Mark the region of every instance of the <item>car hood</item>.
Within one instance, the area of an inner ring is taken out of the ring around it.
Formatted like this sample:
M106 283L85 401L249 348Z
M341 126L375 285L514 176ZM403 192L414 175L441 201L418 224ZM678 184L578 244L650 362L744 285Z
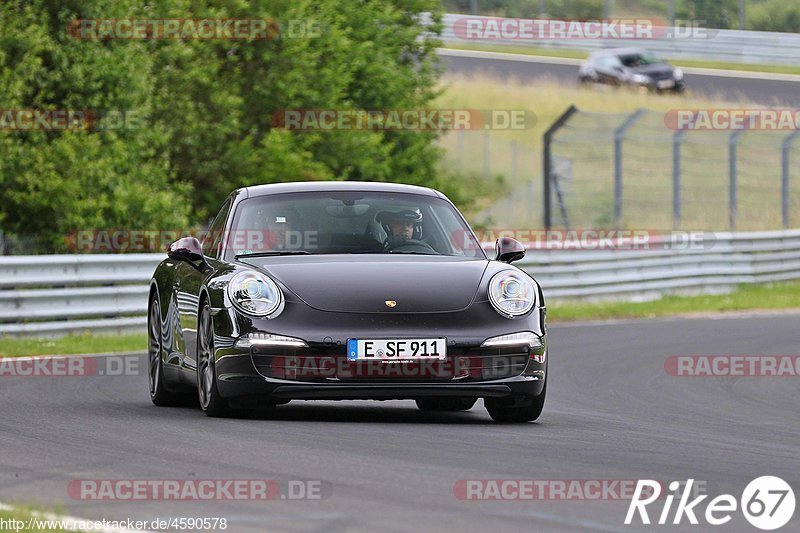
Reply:
M365 313L426 313L458 311L470 307L489 261L483 260L468 260L452 257L411 255L407 256L361 255L357 256L295 256L240 259L240 262L256 267L280 283L310 307L323 311ZM395 307L389 307L388 301L396 301Z

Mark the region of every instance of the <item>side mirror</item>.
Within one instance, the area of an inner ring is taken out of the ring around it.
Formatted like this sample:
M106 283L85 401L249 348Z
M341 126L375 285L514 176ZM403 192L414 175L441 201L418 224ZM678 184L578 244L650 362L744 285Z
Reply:
M191 262L201 261L205 264L205 260L200 243L196 237L184 237L171 244L168 248L168 256L173 259Z
M524 247L521 243L514 239L506 237L501 237L496 242L496 260L503 262L510 263L523 258L526 252Z

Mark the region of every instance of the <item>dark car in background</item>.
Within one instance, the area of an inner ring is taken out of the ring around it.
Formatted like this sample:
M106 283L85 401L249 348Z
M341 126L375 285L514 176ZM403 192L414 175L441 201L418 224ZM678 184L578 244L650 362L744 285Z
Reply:
M618 48L595 51L589 57L580 67L579 78L582 83L594 83L618 86L625 86L658 92L683 92L685 88L683 71L660 59L647 50L631 48Z
M428 188L384 183L318 182L264 185L240 189L229 195L202 243L190 236L171 244L167 258L156 268L150 287L149 318L150 396L155 405L181 404L187 391L199 397L200 406L209 416L226 416L234 410L269 408L293 400L414 399L421 410L454 411L470 409L481 397L493 420L507 422L535 421L542 411L546 389L545 303L540 286L528 273L510 264L524 256L525 250L519 242L504 237L496 242L496 256L490 260L457 208L443 194Z

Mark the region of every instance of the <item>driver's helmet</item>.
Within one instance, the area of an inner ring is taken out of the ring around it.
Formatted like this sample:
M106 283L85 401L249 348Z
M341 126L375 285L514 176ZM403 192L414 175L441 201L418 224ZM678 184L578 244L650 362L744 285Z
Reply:
M382 226L388 236L393 236L390 228L390 224L407 223L413 225L413 234L412 238L418 240L422 238L422 223L423 216L420 210L405 209L398 211L383 211L377 214L376 219Z

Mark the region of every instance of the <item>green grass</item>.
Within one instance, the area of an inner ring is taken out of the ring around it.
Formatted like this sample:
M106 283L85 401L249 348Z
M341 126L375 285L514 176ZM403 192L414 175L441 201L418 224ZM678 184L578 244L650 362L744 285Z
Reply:
M574 59L585 59L588 55L586 51L571 49L556 49L531 46L520 46L464 43L455 45L451 43L444 48L495 52ZM721 61L676 59L665 58L675 66L727 70L734 70L752 72L760 72L782 74L795 74L800 75L800 67L787 65L775 65L747 64Z
M649 318L705 312L717 312L755 310L795 309L800 308L800 282L781 283L757 285L742 285L733 292L725 295L673 296L667 296L658 300L637 303L623 302L588 303L552 302L548 305L548 319L555 322L582 320L597 320L631 318Z
M142 351L147 350L147 339L145 334L113 335L96 335L87 333L49 339L30 338L18 338L4 337L0 339L0 356L7 357L37 355L63 355Z
M496 45L498 44L482 44L464 43L462 44L447 44L443 48L462 50L470 50L528 55L563 58L574 59L584 59L589 55L585 51L570 49L558 49L530 46Z
M0 521L4 521L7 526L3 531L18 531L17 529L11 528L8 521L11 520L21 521L25 523L23 528L18 530L30 533L69 533L75 530L67 530L59 528L27 527L27 521L33 516L42 521L49 520L39 515L40 511L30 509L26 507L14 507L12 511L0 510Z
M624 150L624 200L622 226L629 229L672 230L672 171L673 131L665 126L665 117L675 109L765 108L742 97L687 93L683 95L643 93L606 87L583 87L544 77L533 84L515 79L500 80L484 75L469 76L448 75L443 78L436 106L445 109L527 109L537 117L530 129L509 130L449 131L440 137L439 146L444 149L443 169L489 177L502 175L511 194L464 211L472 225L499 228L541 228L542 166L542 137L546 129L573 103L581 110L557 135L553 151L559 173L564 175L564 201L573 228L606 228L613 227L614 129L638 107L647 110L626 134ZM684 136L682 151L682 218L678 230L728 231L729 131L696 131ZM743 134L738 143L738 231L772 230L781 228L781 174L782 144L787 132L755 131ZM790 227L800 227L800 180L790 179ZM790 176L800 176L800 142L794 142L790 154ZM561 224L560 209L556 210L555 225Z

